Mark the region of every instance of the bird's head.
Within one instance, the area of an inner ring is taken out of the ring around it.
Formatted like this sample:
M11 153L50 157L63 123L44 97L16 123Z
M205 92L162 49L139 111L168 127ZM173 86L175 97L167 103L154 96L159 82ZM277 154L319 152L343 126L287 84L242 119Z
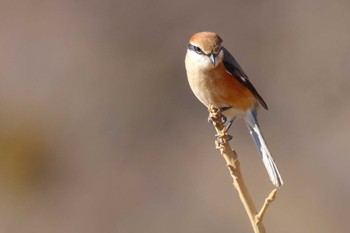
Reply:
M214 32L200 32L195 34L190 38L187 53L190 58L193 62L197 62L199 66L209 69L215 68L217 65L223 61L223 55L222 44L223 40Z

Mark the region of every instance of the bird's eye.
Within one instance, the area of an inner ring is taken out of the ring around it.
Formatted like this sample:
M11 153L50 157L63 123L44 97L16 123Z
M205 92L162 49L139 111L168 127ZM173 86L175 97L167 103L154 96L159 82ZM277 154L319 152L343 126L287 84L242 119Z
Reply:
M203 51L198 47L194 46L194 48L195 52L199 54L203 54Z

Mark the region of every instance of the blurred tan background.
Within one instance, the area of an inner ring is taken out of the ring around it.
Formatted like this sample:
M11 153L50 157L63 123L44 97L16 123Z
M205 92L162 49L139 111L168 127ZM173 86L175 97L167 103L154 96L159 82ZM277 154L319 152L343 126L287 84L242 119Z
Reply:
M194 97L188 85L184 68L184 58L188 39L193 33L205 30L217 32L224 40L224 44L234 55L269 105L270 111L260 110L260 123L272 152L286 182L265 218L266 232L348 232L350 186L349 181L349 165L350 69L350 2L345 0L295 1L148 1L2 1L0 8L0 233L114 232L118 233L155 232L252 232L248 219L233 187L223 159L214 148L214 131L207 122L207 111ZM258 207L272 188L254 145L242 121L237 120L231 130L234 137L233 144L238 153L247 182Z

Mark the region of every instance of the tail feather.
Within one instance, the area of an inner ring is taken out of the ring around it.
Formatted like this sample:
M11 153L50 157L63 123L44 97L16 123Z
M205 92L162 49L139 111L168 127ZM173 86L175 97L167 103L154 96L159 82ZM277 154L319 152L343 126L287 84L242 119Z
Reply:
M281 176L275 163L268 149L257 121L256 112L256 110L252 109L246 113L246 114L244 119L248 129L255 143L257 148L259 151L262 158L263 163L266 169L270 179L275 186L279 187L283 185L283 181Z

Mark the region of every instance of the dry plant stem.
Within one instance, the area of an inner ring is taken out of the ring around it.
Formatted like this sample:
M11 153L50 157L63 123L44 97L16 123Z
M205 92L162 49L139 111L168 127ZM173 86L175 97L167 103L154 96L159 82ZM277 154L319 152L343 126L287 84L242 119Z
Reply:
M262 221L265 213L269 205L275 200L277 189L273 189L267 198L266 198L264 203L261 209L257 215L256 216L256 222L258 223Z
M275 198L276 193L277 189L274 189L266 199L261 209L258 213L256 208L245 184L243 178L240 168L240 164L237 158L238 157L235 151L231 149L230 143L226 141L227 135L227 131L224 126L221 119L221 111L217 109L211 105L209 109L211 122L212 121L218 136L218 140L222 142L220 144L216 141L216 147L220 150L221 154L225 160L230 171L231 176L233 180L233 184L239 194L240 199L246 211L250 221L255 233L265 233L265 229L263 225L263 218L266 211L268 207Z

